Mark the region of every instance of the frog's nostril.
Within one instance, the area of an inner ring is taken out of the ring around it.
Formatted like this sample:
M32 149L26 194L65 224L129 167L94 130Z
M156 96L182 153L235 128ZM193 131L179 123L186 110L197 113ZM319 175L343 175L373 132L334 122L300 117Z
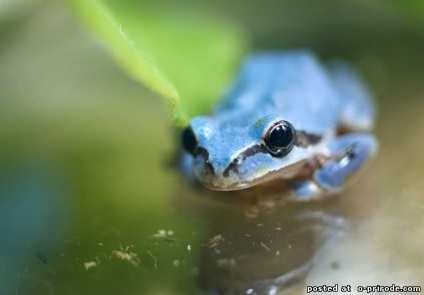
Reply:
M215 174L215 172L213 166L210 162L209 160L206 160L205 164L205 168L209 173L214 174Z

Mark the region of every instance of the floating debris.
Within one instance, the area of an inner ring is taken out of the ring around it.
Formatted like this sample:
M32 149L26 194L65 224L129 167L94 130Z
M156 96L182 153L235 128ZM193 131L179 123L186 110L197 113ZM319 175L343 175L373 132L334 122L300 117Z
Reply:
M154 259L154 266L157 271L157 260L155 256L149 251L145 251Z
M188 244L187 249L190 254L192 247L191 249L191 245L189 245Z
M98 266L98 263L95 261L88 261L90 262L85 262L84 265L85 269L88 270L92 268L94 268Z
M171 238L174 234L175 233L171 230L165 231L167 230L160 229L162 230L158 230L158 232L152 235L151 234L151 238L158 241L173 242L177 243L178 242L175 238Z
M261 241L260 243L263 248L268 251L270 251L272 250Z
M223 241L224 241L224 239L221 233L219 233L217 234L211 238L209 239L208 244L210 248L213 248L217 246Z
M134 266L139 266L140 262L140 260L135 252L127 252L119 250L115 250L111 252L114 256L122 260L124 260L128 262Z

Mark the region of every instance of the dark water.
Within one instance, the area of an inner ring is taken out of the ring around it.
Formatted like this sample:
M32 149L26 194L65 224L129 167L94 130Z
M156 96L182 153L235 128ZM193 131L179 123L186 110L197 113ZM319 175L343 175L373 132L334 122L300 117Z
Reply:
M350 285L353 293L360 286L387 285L415 285L424 287L424 206L422 174L424 170L423 138L424 132L423 37L420 32L396 20L371 12L370 34L365 37L355 37L358 32L352 29L351 39L343 37L341 41L321 32L324 40L333 39L334 46L309 37L305 26L290 41L290 46L304 46L303 40L313 40L311 45L325 56L339 51L357 63L378 96L379 113L376 134L380 142L380 153L364 173L339 197L306 204L285 204L281 195L256 197L214 193L186 184L172 164L175 139L159 99L125 77L93 39L74 20L64 6L49 3L27 13L29 17L2 31L0 55L0 294L182 294L202 293L220 294L302 294L307 285ZM255 42L267 47L282 47L277 31L271 32L269 20L253 25L252 31L260 31L262 23L270 37L256 33ZM243 19L251 14L245 7Z

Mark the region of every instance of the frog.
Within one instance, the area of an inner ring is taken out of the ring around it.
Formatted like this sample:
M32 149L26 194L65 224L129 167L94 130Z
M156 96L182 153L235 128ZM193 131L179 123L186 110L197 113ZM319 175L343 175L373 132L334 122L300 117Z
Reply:
M182 132L182 146L184 151L180 162L186 174L213 191L233 191L263 186L269 184L278 185L283 182L289 188L291 199L298 201L307 201L335 194L343 191L350 179L361 171L378 150L378 140L371 132L375 124L376 106L373 96L353 66L342 60L332 60L322 63L312 51L303 49L277 52L257 52L248 56L225 95L210 114L193 117Z

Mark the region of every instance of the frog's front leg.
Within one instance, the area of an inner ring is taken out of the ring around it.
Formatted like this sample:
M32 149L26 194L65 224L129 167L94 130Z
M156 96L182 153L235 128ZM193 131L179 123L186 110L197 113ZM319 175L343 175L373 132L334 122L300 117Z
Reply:
M376 138L369 134L359 133L354 133L342 136L334 139L328 143L325 149L324 156L326 159L314 172L310 180L294 181L291 186L295 200L309 200L319 198L324 195L339 192L342 190L347 180L358 172L376 151L378 144Z

